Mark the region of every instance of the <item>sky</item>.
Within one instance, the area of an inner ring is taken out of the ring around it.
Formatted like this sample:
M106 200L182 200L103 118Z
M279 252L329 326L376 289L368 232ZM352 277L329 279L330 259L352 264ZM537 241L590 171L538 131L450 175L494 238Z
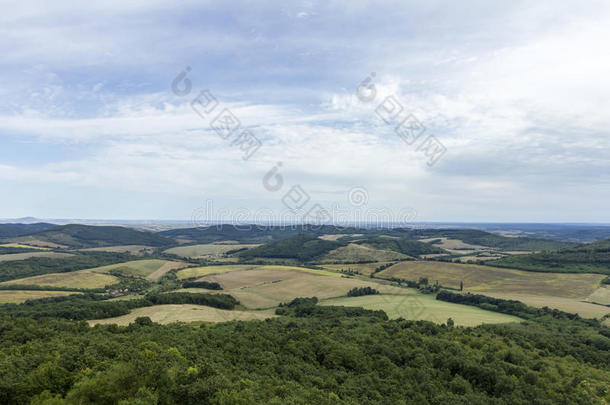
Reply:
M463 1L230 1L136 1L73 2L61 1L0 1L0 164L0 218L187 219L202 221L218 218L259 219L329 217L335 221L386 217L393 221L550 222L609 222L610 178L610 3L606 1Z

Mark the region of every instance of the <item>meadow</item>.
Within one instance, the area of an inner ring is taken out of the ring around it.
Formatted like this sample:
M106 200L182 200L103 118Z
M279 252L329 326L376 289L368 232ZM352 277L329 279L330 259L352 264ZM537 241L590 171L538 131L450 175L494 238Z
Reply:
M169 271L186 267L189 265L188 263L173 261L158 259L148 259L144 260L135 260L111 265L88 269L93 272L100 273L106 273L113 272L131 276L146 278L150 280L157 280Z
M356 263L360 261L395 261L409 258L409 256L395 251L379 249L372 247L351 243L349 245L332 250L314 261L317 263Z
M473 306L454 304L436 300L434 295L413 293L405 295L389 295L383 294L354 297L345 297L323 300L319 305L347 306L358 307L373 310L382 310L392 319L426 320L440 324L446 323L448 318L452 318L456 325L465 326L474 326L482 324L495 323L518 322L522 321L520 318L480 309Z
M43 287L56 287L80 289L92 289L103 288L107 286L117 284L119 279L110 275L97 273L89 270L82 270L73 272L47 274L8 281L0 283L0 285L35 285Z
M206 306L186 304L171 304L169 305L159 305L134 309L128 314L112 318L88 321L89 325L104 324L108 324L127 325L133 322L139 317L148 317L154 322L162 324L167 324L177 322L225 322L237 320L242 320L242 321L271 318L276 316L273 311L251 311L229 310L220 309Z
M28 300L31 300L43 298L64 296L69 295L76 294L78 293L67 291L54 291L32 290L0 290L0 304L11 303L22 303Z
M0 262L7 261L13 261L24 260L35 257L54 258L61 258L66 257L73 256L73 254L60 252L38 251L34 251L32 252L20 253L4 254L0 255Z

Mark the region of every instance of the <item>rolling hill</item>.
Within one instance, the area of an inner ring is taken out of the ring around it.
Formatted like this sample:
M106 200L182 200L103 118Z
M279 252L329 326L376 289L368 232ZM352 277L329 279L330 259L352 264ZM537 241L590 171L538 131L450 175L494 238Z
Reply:
M278 241L269 243L243 252L239 256L243 258L254 258L258 257L273 258L296 259L302 261L308 261L313 259L340 247L345 246L345 244L340 242L324 240L318 238L312 235L300 234Z
M175 243L173 240L153 233L141 231L119 226L93 226L74 224L69 225L57 226L41 231L23 235L34 239L66 246L73 248L91 248L118 245L143 245L157 247L170 245Z
M57 225L46 223L25 224L17 223L11 223L7 224L0 224L0 239L11 238L29 235L35 233L51 229L57 227Z
M489 261L485 263L492 266L513 268L532 271L547 272L584 273L596 273L610 275L610 239L606 239L597 242L559 250L554 252L544 252L525 255L516 255L502 258L497 260Z

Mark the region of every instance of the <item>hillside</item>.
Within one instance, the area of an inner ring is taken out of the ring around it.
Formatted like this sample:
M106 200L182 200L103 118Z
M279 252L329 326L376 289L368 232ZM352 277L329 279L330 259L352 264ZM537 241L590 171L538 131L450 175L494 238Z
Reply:
M300 234L279 241L273 242L254 248L247 250L239 255L243 258L252 258L257 257L295 259L302 261L308 261L320 256L332 250L336 249L345 245L339 242L324 240L318 238L312 235Z
M427 243L421 242L415 240L399 239L384 237L378 237L354 242L356 243L382 250L391 250L409 256L418 256L424 254L431 254L448 253L443 249L439 248Z
M57 225L46 223L25 224L17 223L12 223L8 224L0 224L0 239L18 237L28 235L39 232L51 229L57 227Z
M74 224L69 225L57 226L51 229L28 234L27 236L43 241L67 246L73 248L89 248L118 245L143 245L157 247L170 245L175 243L173 240L153 233L141 231L119 226L93 226Z
M553 252L544 252L526 255L518 255L506 257L498 260L488 261L486 264L493 266L514 268L532 271L549 272L597 273L610 275L610 238L600 241L571 248L563 249Z

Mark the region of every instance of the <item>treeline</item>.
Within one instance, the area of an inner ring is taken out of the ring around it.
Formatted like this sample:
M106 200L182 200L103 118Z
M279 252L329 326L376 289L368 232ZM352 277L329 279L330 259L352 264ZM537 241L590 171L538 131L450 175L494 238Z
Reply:
M220 284L216 282L200 281L187 281L182 283L182 287L185 288L202 288L212 290L221 290L223 289L221 285Z
M231 310L239 303L234 297L225 294L185 293L163 293L161 294L148 294L144 297L129 300L111 301L106 298L95 294L82 294L58 297L53 297L27 301L21 304L6 304L0 305L0 313L15 317L30 317L36 319L51 317L72 320L84 320L109 318L124 315L136 308L155 305L178 304L187 304L202 305Z
M379 294L379 291L375 289L368 286L364 287L356 287L348 291L347 296L349 297L353 297L369 295L374 295Z
M119 404L123 405L150 404L162 405L229 404L468 404L601 404L609 401L608 382L610 362L602 363L608 351L598 345L593 329L578 325L588 336L582 340L590 358L600 357L598 364L588 363L572 350L571 341L560 342L574 331L573 321L557 319L551 327L532 322L526 327L513 324L466 328L443 326L424 321L386 320L372 316L344 316L345 307L324 307L328 312L319 316L281 317L264 321L232 322L196 327L178 324L162 326L143 319L129 326L99 325L92 328L83 322L0 317L2 364L0 368L0 404ZM289 309L313 305L302 302L284 308Z
M134 259L128 253L94 252L82 252L69 257L61 258L53 258L35 257L18 261L4 262L0 262L0 282L16 279L46 274L68 272L118 263Z

